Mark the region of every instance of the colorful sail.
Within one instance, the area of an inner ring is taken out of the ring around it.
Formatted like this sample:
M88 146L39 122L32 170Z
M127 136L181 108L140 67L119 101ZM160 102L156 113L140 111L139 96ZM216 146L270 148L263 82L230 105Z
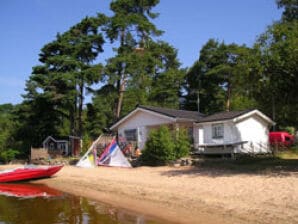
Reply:
M131 167L131 165L127 159L122 152L118 144L117 143L116 139L113 139L112 141L106 148L100 156L97 162L98 165L110 166L121 167Z
M79 161L76 165L77 166L87 168L95 167L98 165L106 166L125 167L131 167L131 165L127 159L124 155L117 142L115 138L113 138L109 145L106 147L99 157L97 156L96 145L96 143L100 140L98 140L92 144L92 145L89 149Z

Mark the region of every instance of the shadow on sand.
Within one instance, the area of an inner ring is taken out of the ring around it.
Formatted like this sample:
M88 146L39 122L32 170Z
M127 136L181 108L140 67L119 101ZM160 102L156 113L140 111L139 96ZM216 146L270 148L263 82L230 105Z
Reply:
M183 169L179 168L168 171L162 172L161 175L172 176L187 175L191 175L195 176L199 175L215 177L228 176L245 174L248 175L256 175L275 176L284 177L292 175L298 175L298 159L283 159L272 157L244 157L234 160L228 159L202 159L198 161L192 166Z

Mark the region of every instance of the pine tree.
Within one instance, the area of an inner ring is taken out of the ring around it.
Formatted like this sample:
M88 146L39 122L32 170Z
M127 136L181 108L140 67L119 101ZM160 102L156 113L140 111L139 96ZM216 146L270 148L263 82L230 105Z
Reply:
M230 44L228 45L223 42L221 43L212 39L210 39L203 47L200 52L199 60L188 70L186 78L185 88L187 91L185 106L185 108L195 110L197 106L196 100L199 93L200 105L200 112L206 113L208 114L224 110L232 110L246 109L255 106L255 101L251 96L251 89L247 81L251 75L251 68L253 61L251 57L252 50L244 46L239 46L236 44Z
M151 12L152 8L158 4L160 0L145 0L141 1L137 0L116 0L111 3L110 7L114 14L110 19L106 29L108 36L112 42L119 41L119 46L117 49L116 56L108 60L108 63L106 73L109 78L110 84L115 84L118 92L118 99L115 114L115 119L118 119L120 116L124 98L124 92L126 90L129 80L131 80L135 72L136 71L141 71L133 67L136 65L136 61L141 61L143 52L145 51L152 36L159 36L162 32L156 28L154 24L149 20L156 18L158 14ZM143 74L137 74L141 77Z
M58 34L55 40L45 45L41 50L39 61L43 64L33 68L32 74L27 82L23 106L20 110L24 112L20 117L24 116L28 118L28 123L23 125L24 132L28 128L35 130L28 139L37 143L43 139L48 135L74 135L81 136L83 129L83 106L84 102L85 88L93 83L98 82L101 76L102 68L101 64L93 64L99 53L103 51L102 47L104 40L99 28L106 22L104 15L98 15L98 17L86 17L79 23L71 28L66 32L62 34Z

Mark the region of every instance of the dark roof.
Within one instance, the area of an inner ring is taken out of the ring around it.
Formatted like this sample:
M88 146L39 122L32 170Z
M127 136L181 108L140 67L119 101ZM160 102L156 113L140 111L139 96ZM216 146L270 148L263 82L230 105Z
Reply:
M250 110L234 111L230 111L220 112L207 116L203 117L200 119L199 119L198 123L209 122L215 121L228 120L238 117L249 112L255 110L253 109L248 109Z
M145 106L139 105L138 108L140 108L155 112L160 114L175 118L186 119L197 121L201 119L200 118L204 117L205 115L196 111L178 110L174 109L164 108L149 106Z

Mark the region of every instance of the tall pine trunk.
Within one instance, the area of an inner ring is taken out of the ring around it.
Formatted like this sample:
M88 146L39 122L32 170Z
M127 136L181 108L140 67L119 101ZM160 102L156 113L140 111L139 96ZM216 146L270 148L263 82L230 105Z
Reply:
M117 82L119 83L118 86L119 84L118 90L119 88L118 93L118 99L117 108L116 115L116 119L119 119L120 118L121 110L123 102L124 93L125 89L125 80L122 79Z
M82 137L82 126L83 128L82 121L83 123L82 119L83 109L84 93L84 82L82 79L79 85L79 97L78 114L78 136L81 137Z
M228 82L227 89L227 94L226 107L226 111L230 111L231 103L231 87L232 87L230 82Z
M76 130L76 113L77 103L77 99L78 98L74 97L73 103L70 108L69 114L70 126L70 131L71 135L75 136L77 135Z
M124 96L125 86L125 63L122 62L120 68L119 74L119 78L117 82L118 98L116 112L116 119L117 121L120 117L123 100ZM125 30L122 30L121 35L120 46L121 52L124 45L125 35Z

